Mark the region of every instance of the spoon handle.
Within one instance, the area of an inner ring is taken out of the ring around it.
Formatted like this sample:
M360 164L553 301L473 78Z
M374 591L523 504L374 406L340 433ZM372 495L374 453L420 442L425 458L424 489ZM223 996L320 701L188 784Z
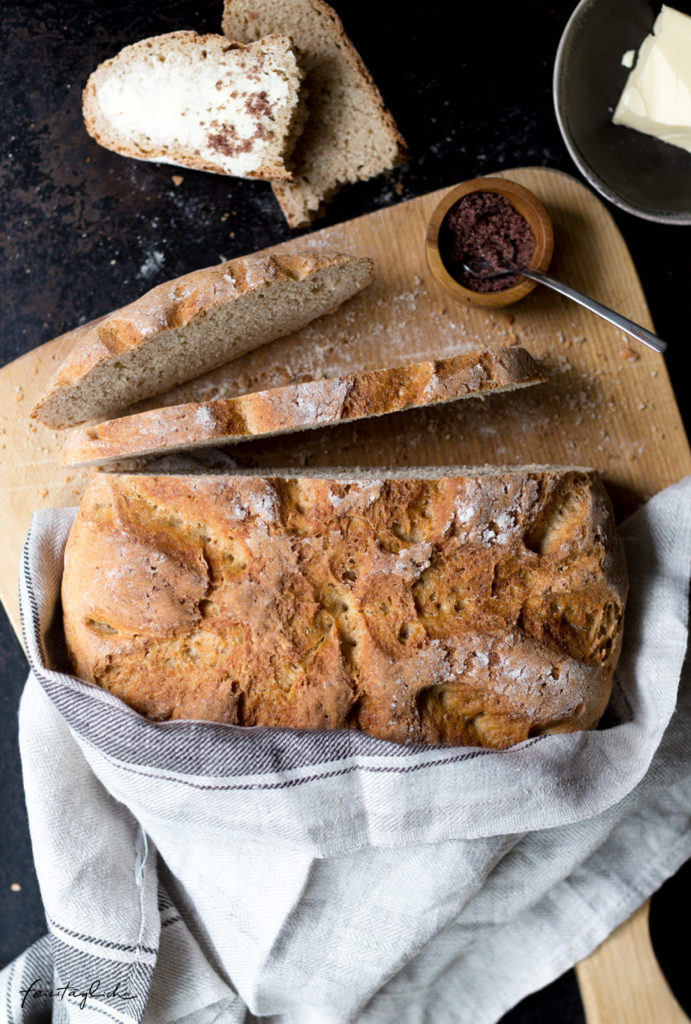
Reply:
M521 274L549 287L582 305L642 343L659 353L664 352L667 346L665 342L646 329L574 288L548 275L536 270L528 269L521 269Z

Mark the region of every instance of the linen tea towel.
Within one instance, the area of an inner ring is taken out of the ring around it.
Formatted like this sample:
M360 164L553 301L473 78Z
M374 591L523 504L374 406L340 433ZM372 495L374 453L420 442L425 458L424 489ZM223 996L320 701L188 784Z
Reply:
M676 713L672 715L686 651L691 535L691 479L659 494L622 527L631 581L624 648L609 716L597 732L538 737L508 751L398 747L358 733L302 733L181 722L149 723L105 693L62 672L61 635L55 614L63 545L74 513L37 514L27 544L21 603L32 672L21 707L21 739L30 823L51 935L2 974L10 1020L31 1020L49 1004L57 1020L191 1021L271 1019L272 1024L383 1024L388 1021L490 1024L529 991L541 987L594 948L690 855L691 776L687 757L691 720L688 666ZM74 986L61 998L22 996L36 976L45 990ZM101 980L92 996L87 984Z

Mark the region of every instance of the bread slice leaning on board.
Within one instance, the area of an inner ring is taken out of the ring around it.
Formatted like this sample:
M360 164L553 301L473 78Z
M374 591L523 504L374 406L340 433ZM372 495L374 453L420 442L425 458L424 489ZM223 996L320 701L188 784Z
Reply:
M289 35L300 52L305 78L307 117L293 153L293 181L274 183L273 190L292 229L308 225L323 209L323 205L345 184L368 179L394 167L407 158L406 144L371 75L346 33L336 12L322 0L224 0L223 31L229 38L249 41L276 31Z
M290 181L289 159L304 119L301 89L302 73L289 37L275 34L247 45L229 40L221 35L202 35L189 31L178 31L142 40L126 47L91 73L83 94L83 115L87 130L101 146L125 156L240 177Z
M105 464L126 458L162 454L207 446L236 444L250 439L321 427L408 409L527 387L547 380L547 376L524 348L514 347L471 352L449 358L363 372L341 377L302 382L239 396L154 409L74 430L69 436L62 453L62 464L75 466Z
M108 690L151 720L204 719L238 725L319 729L352 728L398 743L466 744L502 748L536 735L595 727L606 706L620 649L627 584L625 563L607 494L595 471L530 466L479 470L462 467L317 471L190 475L97 474L86 491L68 539L62 588L65 636L75 674Z
M331 252L304 255L249 255L163 283L127 306L69 333L75 344L30 414L53 428L68 427L87 420L108 417L139 400L176 386L281 336L297 331L319 316L329 313L372 281L375 269L372 259Z

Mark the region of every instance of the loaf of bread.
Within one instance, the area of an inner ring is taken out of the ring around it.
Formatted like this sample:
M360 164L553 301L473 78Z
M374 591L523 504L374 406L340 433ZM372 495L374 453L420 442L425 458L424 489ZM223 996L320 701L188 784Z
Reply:
M88 80L83 96L83 116L88 131L102 146L125 156L241 177L283 180L291 179L288 162L304 119L300 88L302 75L290 38L275 34L246 46L220 35L202 35L189 31L178 31L143 40L127 47L97 68Z
M312 729L355 728L386 740L503 748L537 734L594 728L606 706L620 649L627 575L607 493L594 471L529 467L488 471L448 468L318 474L159 476L99 473L86 491L67 543L62 591L65 635L75 674L110 691L151 720L202 719L241 725Z
M265 343L298 330L317 317L331 311L372 281L374 269L371 259L330 252L303 255L249 255L166 282L129 305L71 332L74 342L72 350L30 413L49 426L59 429L92 419L107 417L133 403L191 379Z
M270 32L286 33L300 51L307 95L307 119L293 151L293 181L274 183L273 189L289 225L294 228L308 225L323 209L323 205L345 184L367 179L399 164L407 157L406 145L368 70L347 36L335 11L322 0L224 0L223 32L232 39L255 40Z
M472 352L444 359L300 383L229 398L154 409L74 430L68 437L62 455L63 465L101 465L127 458L185 450L207 446L234 444L257 437L265 437L391 413L415 406L423 406L531 386L548 378L525 349L513 347Z

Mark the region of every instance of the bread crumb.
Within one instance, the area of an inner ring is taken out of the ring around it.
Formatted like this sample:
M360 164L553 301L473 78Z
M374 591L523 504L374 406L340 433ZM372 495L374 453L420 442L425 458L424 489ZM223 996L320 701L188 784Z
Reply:
M10 884L10 890L13 892L20 892L22 889L21 883L14 882Z
M183 182L184 178L182 175L174 174L171 179L174 185L178 188Z

